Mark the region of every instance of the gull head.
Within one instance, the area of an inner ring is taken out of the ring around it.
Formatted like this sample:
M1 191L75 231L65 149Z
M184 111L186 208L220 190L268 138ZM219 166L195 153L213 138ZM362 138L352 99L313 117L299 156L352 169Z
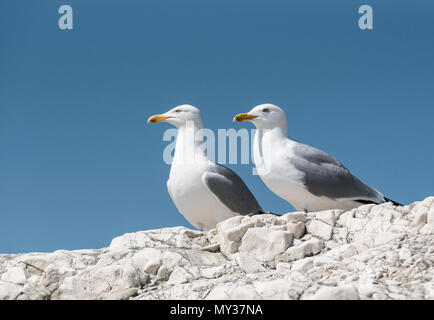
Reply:
M167 122L173 125L178 128L182 127L188 123L192 123L196 126L201 127L202 125L202 120L201 115L199 109L193 106L189 105L180 105L162 114L152 115L147 121L149 123L163 122Z
M282 109L275 105L271 104L262 104L257 106L252 109L247 113L242 113L238 114L234 117L233 121L238 122L249 121L253 123L257 128L264 129L273 129L277 127L286 128L286 117L285 113Z

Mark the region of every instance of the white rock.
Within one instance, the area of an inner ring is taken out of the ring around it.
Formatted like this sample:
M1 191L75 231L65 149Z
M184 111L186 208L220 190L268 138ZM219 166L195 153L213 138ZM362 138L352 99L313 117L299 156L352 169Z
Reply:
M343 244L341 245L336 247L324 253L323 257L327 257L337 261L353 256L358 253L356 247L352 244Z
M158 229L127 234L113 239L109 248L82 250L58 250L52 253L0 254L0 299L173 299L359 299L416 299L425 300L433 298L434 196L401 208L388 204L363 206L349 211L333 210L306 214L298 212L278 217L266 214L252 217L238 216L222 222L216 228L205 233L181 227Z
M76 299L78 296L81 299L125 299L134 294L140 285L140 279L135 269L129 265L113 265L89 271L84 274L80 274L70 277L66 277L56 293L56 297L59 299Z
M414 220L413 218L412 224L413 226L420 227L426 224L434 224L434 197L429 197L424 200L423 201L416 204L411 211L414 215Z
M251 284L244 284L240 286L237 286L230 291L229 294L231 299L238 300L257 300L262 298L257 294L257 293L254 286Z
M286 250L291 244L294 236L290 233L285 231L272 231L268 228L264 227L259 227L257 228L250 228L243 237L239 249L240 252L247 252L252 255L258 260L263 262L272 261L278 255Z
M6 271L6 272L2 274L1 279L2 280L10 282L17 284L24 285L28 277L26 270L22 267L11 267L11 268Z
M50 264L50 265L46 267L45 271L40 279L40 283L44 285L45 287L49 288L49 292L57 288L64 278L68 276L72 276L78 272L74 269L67 266L54 264Z
M312 268L313 266L313 258L309 257L295 261L292 265L291 270L294 271L306 271Z
M17 284L5 281L0 280L0 300L13 300L17 298L22 291L22 286Z
M349 221L354 217L355 213L354 209L349 211L345 212L340 215L337 221L338 224L343 227L348 227Z
M266 269L253 255L243 252L238 252L234 257L235 259L238 263L245 273L249 274L250 273L254 273L266 271Z
M37 275L41 276L45 270L46 267L51 263L49 254L45 254L36 253L38 254L31 253L27 255L22 255L17 258L17 261L21 263L26 266L26 270L29 275Z
M299 222L293 221L292 221L286 224L286 230L294 235L294 238L299 239L304 235L305 231L305 225L303 222L297 221Z
M161 265L158 270L157 273L157 280L161 281L166 280L167 280L171 273L171 271L167 266L163 265ZM140 282L142 284L146 284L148 281L149 279L150 278L142 275Z
M217 239L219 243L221 252L226 256L229 257L234 253L238 251L239 242L248 228L255 225L255 220L250 219L249 217L236 216L226 220L217 224ZM241 222L244 221L244 223Z
M303 222L303 223L307 221L307 219L304 213L299 212L296 212L292 213L288 213L282 216L281 218L285 220L287 222Z
M162 255L162 262L167 268L171 270L176 266L181 264L184 262L186 262L181 251L178 252L170 250L163 250ZM208 252L201 252L201 257L203 257L201 260L202 264L207 265L213 265L208 261L210 260L204 260L210 255L206 253Z
M217 266L226 260L218 253L212 253L208 252L204 251L206 252L199 252L200 260L200 264L206 266Z
M333 238L341 243L346 243L347 241L348 233L348 229L349 228L345 227L338 228L340 227L334 229L334 231Z
M261 296L262 299L269 300L271 299L276 300L289 299L288 291L291 287L291 282L281 279L275 279L277 280L265 281L255 281L253 284L255 288L257 293Z
M423 207L418 207L419 211L415 212L415 216L411 224L412 226L419 227L424 226L427 222L427 215L428 211L427 208Z
M316 238L311 239L306 241L299 245L291 247L284 253L276 256L276 262L282 261L287 262L302 259L305 257L317 254L323 249L324 245L324 241Z
M353 285L342 285L337 287L329 286L323 286L312 296L304 298L310 300L359 300L359 294L356 287Z
M233 283L224 283L218 285L210 291L206 298L212 300L254 300L262 298L257 294L254 286L251 284L245 284L237 285Z
M315 215L316 219L320 220L332 226L334 226L336 222L335 210L328 210L324 211L316 212Z
M151 242L151 241L145 232L138 232L136 233L128 233L121 236L117 237L112 240L109 248L111 252L116 252L116 251L128 249L128 250L141 248L146 247L146 244Z
M331 249L333 249L340 246L341 245L337 242L333 240L330 240L325 242L325 247Z
M171 275L168 281L168 284L180 284L188 282L192 280L193 279L193 275L187 271L187 270L182 267L176 267L171 274Z
M374 240L375 242L375 246L380 246L388 243L397 239L400 239L404 237L404 235L399 233L389 232L382 232L376 236Z
M291 270L292 265L290 263L282 262L278 262L276 265L276 273L281 274L285 273L289 273Z
M214 279L220 277L226 273L227 271L225 264L220 266L210 267L202 268L201 271L201 276L208 279Z
M428 211L427 214L427 224L431 226L434 226L434 205L431 205L431 206Z
M402 260L406 260L410 258L411 258L412 254L410 250L407 248L401 248L399 251L399 259Z
M320 238L324 240L330 240L332 236L333 228L332 226L320 220L312 220L307 223L306 228L307 232L313 236Z
M317 256L313 258L313 262L314 266L316 266L329 265L334 267L337 266L339 262L335 259L332 258L334 257L328 256L323 255L321 256Z
M50 295L51 293L49 289L44 286L41 282L41 277L37 276L38 275L33 275L28 278L25 284L22 288L22 292L26 299L35 300L45 300L51 298ZM55 297L52 298L56 299Z
M363 230L368 222L367 219L357 218L348 218L346 221L346 226L348 227L348 231L352 233L363 231ZM379 221L372 221L371 225L376 227L371 231L376 231L378 226L381 226L382 221L381 216L378 216L377 219Z
M162 263L162 251L158 249L150 248L145 248L135 253L132 258L134 265L140 268L145 272L155 274Z

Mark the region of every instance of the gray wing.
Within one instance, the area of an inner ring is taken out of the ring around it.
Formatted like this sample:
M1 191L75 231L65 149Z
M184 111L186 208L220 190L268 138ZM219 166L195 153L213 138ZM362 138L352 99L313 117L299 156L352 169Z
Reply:
M313 195L320 196L325 196L334 199L348 199L365 201L370 202L381 203L385 201L383 195L376 190L363 183L357 178L346 168L334 158L326 153L313 147L299 143L293 148L294 154L289 160L296 168L304 173L304 184Z
M212 193L229 209L234 212L244 215L263 213L263 210L251 192L240 177L231 170L221 165L215 164L202 176L202 180Z

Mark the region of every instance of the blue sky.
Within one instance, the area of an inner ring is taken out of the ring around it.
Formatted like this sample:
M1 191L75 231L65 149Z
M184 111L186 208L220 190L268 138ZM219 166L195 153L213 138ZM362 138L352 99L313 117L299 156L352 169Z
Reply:
M249 111L255 105L268 102L280 105L287 113L290 137L322 149L333 155L361 179L396 201L410 203L434 194L433 147L434 89L434 3L430 1L375 1L331 0L327 1L227 0L99 0L27 1L1 0L0 8L0 253L10 253L64 249L99 248L109 245L111 239L127 232L188 224L172 203L166 189L169 167L163 162L162 153L167 143L161 139L169 124L149 125L144 122L152 114L164 112L179 104L189 103L201 108L206 128L251 128L251 124L236 124L231 121L236 113ZM257 176L252 176L250 164L228 166L241 176L265 209L280 213L292 211L292 206L269 191ZM68 3L74 8L74 30L62 31L57 27L58 7ZM363 4L372 4L374 11L374 30L363 31L358 28L358 7Z

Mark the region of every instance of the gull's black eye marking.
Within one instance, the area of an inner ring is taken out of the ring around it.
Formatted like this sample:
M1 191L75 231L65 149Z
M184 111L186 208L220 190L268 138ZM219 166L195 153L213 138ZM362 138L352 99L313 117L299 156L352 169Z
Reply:
M175 112L178 113L182 111L180 109L176 109Z
M262 111L267 113L271 111L267 108L264 108Z

